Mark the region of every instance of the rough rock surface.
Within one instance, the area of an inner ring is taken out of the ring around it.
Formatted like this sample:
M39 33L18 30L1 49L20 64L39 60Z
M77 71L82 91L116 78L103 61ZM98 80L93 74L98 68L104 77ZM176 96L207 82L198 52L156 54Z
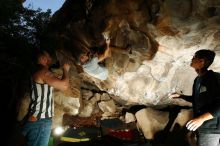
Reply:
M61 124L62 118L65 113L75 116L88 117L96 113L102 113L103 117L121 116L121 112L124 107L136 105L144 105L152 108L161 109L167 107L168 105L191 106L191 104L183 100L169 98L170 93L177 92L190 95L192 91L192 84L196 74L189 65L194 52L200 49L210 49L215 51L217 55L214 62L210 68L216 71L220 71L219 60L220 62L220 45L219 41L220 35L220 0L186 0L182 1L172 0L124 0L120 1L116 0L66 0L62 8L55 13L52 19L49 31L48 36L57 41L56 52L61 64L66 61L71 62L71 88L65 93L56 92L55 99L57 115L54 120L59 122L54 122L54 127ZM91 50L92 47L105 45L104 36L108 36L111 40L110 46L123 49L112 51L112 55L104 61L104 65L109 71L109 75L106 81L102 81L91 76L83 72L81 67L77 65L77 62L79 54L86 51L95 51L102 52L105 50ZM159 118L158 127L153 129L155 132L164 127L168 120ZM177 120L182 127L188 119L181 116L182 110ZM139 118L146 118L155 112L162 113L158 111L148 112L143 111L146 117L142 116ZM145 137L152 138L153 134L146 132ZM147 127L153 128L151 121ZM169 118L167 112L163 118ZM185 113L186 117L188 117L187 111Z

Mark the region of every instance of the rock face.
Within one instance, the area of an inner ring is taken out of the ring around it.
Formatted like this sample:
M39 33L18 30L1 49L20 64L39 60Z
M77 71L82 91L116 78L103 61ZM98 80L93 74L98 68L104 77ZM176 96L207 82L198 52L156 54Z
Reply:
M101 81L84 73L80 73L80 78L93 84L101 90L118 97L128 104L138 104L140 103L153 106L156 105L172 104L178 102L167 98L170 92L182 92L185 94L191 94L191 87L193 80L196 75L194 71L189 66L192 56L196 50L206 48L218 51L219 47L218 40L219 14L218 5L219 1L207 1L193 0L181 1L169 0L165 1L127 0L119 3L117 0L105 1L98 0L94 1L71 1L67 0L61 9L55 13L51 27L57 26L59 29L50 33L56 33L57 38L61 43L60 49L64 51L70 60L77 60L79 53L86 50L95 51L90 49L95 46L103 45L104 34L111 38L111 45L120 48L130 47L130 51L112 51L112 56L105 60L105 65L109 72L109 78L105 81ZM217 71L219 70L217 63L220 57L217 56L211 68Z
M76 0L66 0L62 8L54 14L48 33L50 37L58 42L56 48L58 59L62 63L66 61L72 62L71 75L71 89L66 93L57 93L55 97L55 101L59 116L54 120L58 119L55 126L60 124L64 113L71 115L81 115L81 117L88 117L95 113L102 113L103 117L119 116L122 106L143 105L160 108L170 105L191 106L188 102L181 100L169 98L169 94L175 92L181 92L190 96L193 81L196 76L195 72L189 65L194 52L200 49L210 49L215 51L217 55L214 62L210 68L216 71L220 71L220 67L218 63L220 60L220 46L219 42L220 34L220 0L186 0L182 1L172 0L166 0L162 1L156 0ZM97 50L92 50L91 48L104 45L104 36L110 37L111 41L110 46L122 49L112 51L111 57L107 58L104 63L105 67L109 70L109 75L106 81L102 81L91 76L83 72L77 64L78 57L81 52L89 51L94 52L94 51L103 52L103 49ZM161 129L168 120L164 119L163 123L153 130ZM146 137L154 137L147 132ZM181 126L185 125L182 122Z

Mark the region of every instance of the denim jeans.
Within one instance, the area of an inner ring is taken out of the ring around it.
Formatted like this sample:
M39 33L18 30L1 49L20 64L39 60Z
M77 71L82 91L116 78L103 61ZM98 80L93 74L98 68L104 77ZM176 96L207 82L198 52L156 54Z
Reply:
M208 134L201 133L197 134L197 146L220 146L219 142L220 138L220 134Z
M22 132L25 137L27 142L27 146L47 146L48 144L49 139L51 131L52 120L50 118L46 118L44 119L40 119L34 122L31 122L27 121L24 126Z

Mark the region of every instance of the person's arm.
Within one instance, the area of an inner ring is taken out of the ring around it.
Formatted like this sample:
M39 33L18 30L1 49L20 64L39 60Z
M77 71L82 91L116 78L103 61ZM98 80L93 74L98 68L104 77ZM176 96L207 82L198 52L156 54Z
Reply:
M209 105L207 110L211 115L212 113L213 117L220 117L220 89L219 91L220 87L220 76L218 73L217 75L216 73L215 78L212 79L211 77L210 81L212 84L210 88L212 91L211 90L212 94L210 97L212 97L212 103L210 103L210 107Z
M198 117L195 118L189 121L186 125L186 126L188 130L193 131L197 130L204 122L213 118L212 114L211 114L208 112L207 112L203 114Z
M207 112L206 112L203 114L197 117L196 117L188 122L186 126L188 130L195 131L197 129L206 121L220 116L220 93L219 89L220 87L220 83L214 84L217 82L213 81L209 81L212 83L213 83L210 89L212 89L212 91L214 94L210 96L213 98L212 103L208 106L206 107L208 107Z
M68 74L70 67L70 65L68 64L64 64L63 67L63 75L61 79L60 79L56 77L55 77L53 73L49 71L45 72L43 78L44 83L46 83L51 86L59 90L62 90L63 91L68 89L69 85L69 78Z
M216 95L218 96L212 97L214 98L212 102L208 107L207 111L214 117L220 117L220 95ZM219 90L219 86L217 86L216 89L217 90ZM218 92L220 91L216 91Z
M192 96L188 95L181 94L177 93L173 93L168 97L171 98L181 98L189 102L192 102Z
M110 39L109 39L107 40L106 41L106 49L104 53L105 54L100 55L99 58L99 62L103 61L104 59L111 56L112 54L112 52L123 53L131 53L131 48L129 47L123 48L115 46L110 46Z
M110 42L110 39L107 39L106 42L106 48L103 54L99 55L98 58L99 62L103 61L105 59L110 56L111 56Z

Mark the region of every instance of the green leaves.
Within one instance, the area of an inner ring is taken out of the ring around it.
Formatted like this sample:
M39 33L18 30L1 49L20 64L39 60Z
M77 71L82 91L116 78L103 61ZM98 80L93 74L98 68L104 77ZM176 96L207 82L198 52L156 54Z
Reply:
M0 69L1 69L0 73L3 78L7 76L11 76L12 81L14 77L19 78L24 78L21 76L25 76L30 74L33 64L33 57L36 48L40 48L40 43L46 29L50 21L51 15L51 11L44 12L43 13L41 9L35 10L28 8L23 8L22 3L17 0L0 0L0 52L1 50L0 57Z

